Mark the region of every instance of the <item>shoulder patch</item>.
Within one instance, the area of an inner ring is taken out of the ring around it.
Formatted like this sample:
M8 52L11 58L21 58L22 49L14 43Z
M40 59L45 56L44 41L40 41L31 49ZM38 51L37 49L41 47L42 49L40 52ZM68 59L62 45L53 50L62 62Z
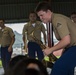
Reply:
M61 23L57 23L57 27L61 27Z

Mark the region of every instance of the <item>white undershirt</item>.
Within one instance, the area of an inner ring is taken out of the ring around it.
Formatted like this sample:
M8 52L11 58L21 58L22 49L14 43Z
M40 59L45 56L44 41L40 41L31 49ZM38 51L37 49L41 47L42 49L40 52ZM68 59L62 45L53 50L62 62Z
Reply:
M35 23L33 23L32 26L35 27Z

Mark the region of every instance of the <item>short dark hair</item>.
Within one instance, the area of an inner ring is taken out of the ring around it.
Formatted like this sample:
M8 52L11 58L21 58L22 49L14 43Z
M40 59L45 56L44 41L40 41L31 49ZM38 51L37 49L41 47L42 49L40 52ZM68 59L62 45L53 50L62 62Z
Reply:
M37 16L36 12L34 11L32 11L28 14L30 15L31 14L35 14Z
M76 14L75 10L74 12L71 13L71 15Z
M0 18L0 21L1 19L4 23L5 21L5 19Z
M35 9L35 12L39 12L40 10L47 11L48 9L51 10L51 7L49 3L45 1L41 2L40 1Z
M31 11L30 14L32 13L36 14L35 11Z
M9 72L8 71L6 75L8 74L8 75L11 75L10 73L12 73L13 75L20 75L21 74L22 75L23 72L27 69L29 69L27 68L30 63L36 64L39 67L39 70L38 71L40 71L43 75L48 75L48 72L47 72L46 68L42 62L36 59L33 59L33 58L27 58L27 59L23 59L17 63L13 68L9 70ZM8 73L9 73L9 74Z
M43 74L39 71L35 69L31 68L25 70L25 75L41 75Z

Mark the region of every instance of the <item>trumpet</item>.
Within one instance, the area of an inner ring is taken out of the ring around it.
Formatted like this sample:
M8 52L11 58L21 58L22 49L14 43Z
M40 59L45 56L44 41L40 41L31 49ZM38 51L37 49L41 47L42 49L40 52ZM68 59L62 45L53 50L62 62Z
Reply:
M42 49L42 50L46 48L46 47L41 40L38 40L34 35L32 36L36 43L39 44ZM52 53L48 55L50 63L51 62L55 62L58 58Z
M25 47L25 52L28 53L27 44L27 32L25 32L25 44L24 49Z

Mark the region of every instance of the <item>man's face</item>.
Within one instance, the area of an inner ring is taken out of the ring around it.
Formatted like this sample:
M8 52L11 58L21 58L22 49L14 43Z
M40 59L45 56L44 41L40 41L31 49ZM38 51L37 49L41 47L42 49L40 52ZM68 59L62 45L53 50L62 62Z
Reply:
M37 14L41 20L42 22L47 23L51 21L51 11L49 10L45 11L41 10L42 11L37 12Z
M74 15L71 15L71 19L76 23L76 14L72 14Z
M36 20L36 14L34 13L30 13L29 18L31 22L35 22Z
M0 27L3 27L4 25L4 24L3 20L0 20Z

